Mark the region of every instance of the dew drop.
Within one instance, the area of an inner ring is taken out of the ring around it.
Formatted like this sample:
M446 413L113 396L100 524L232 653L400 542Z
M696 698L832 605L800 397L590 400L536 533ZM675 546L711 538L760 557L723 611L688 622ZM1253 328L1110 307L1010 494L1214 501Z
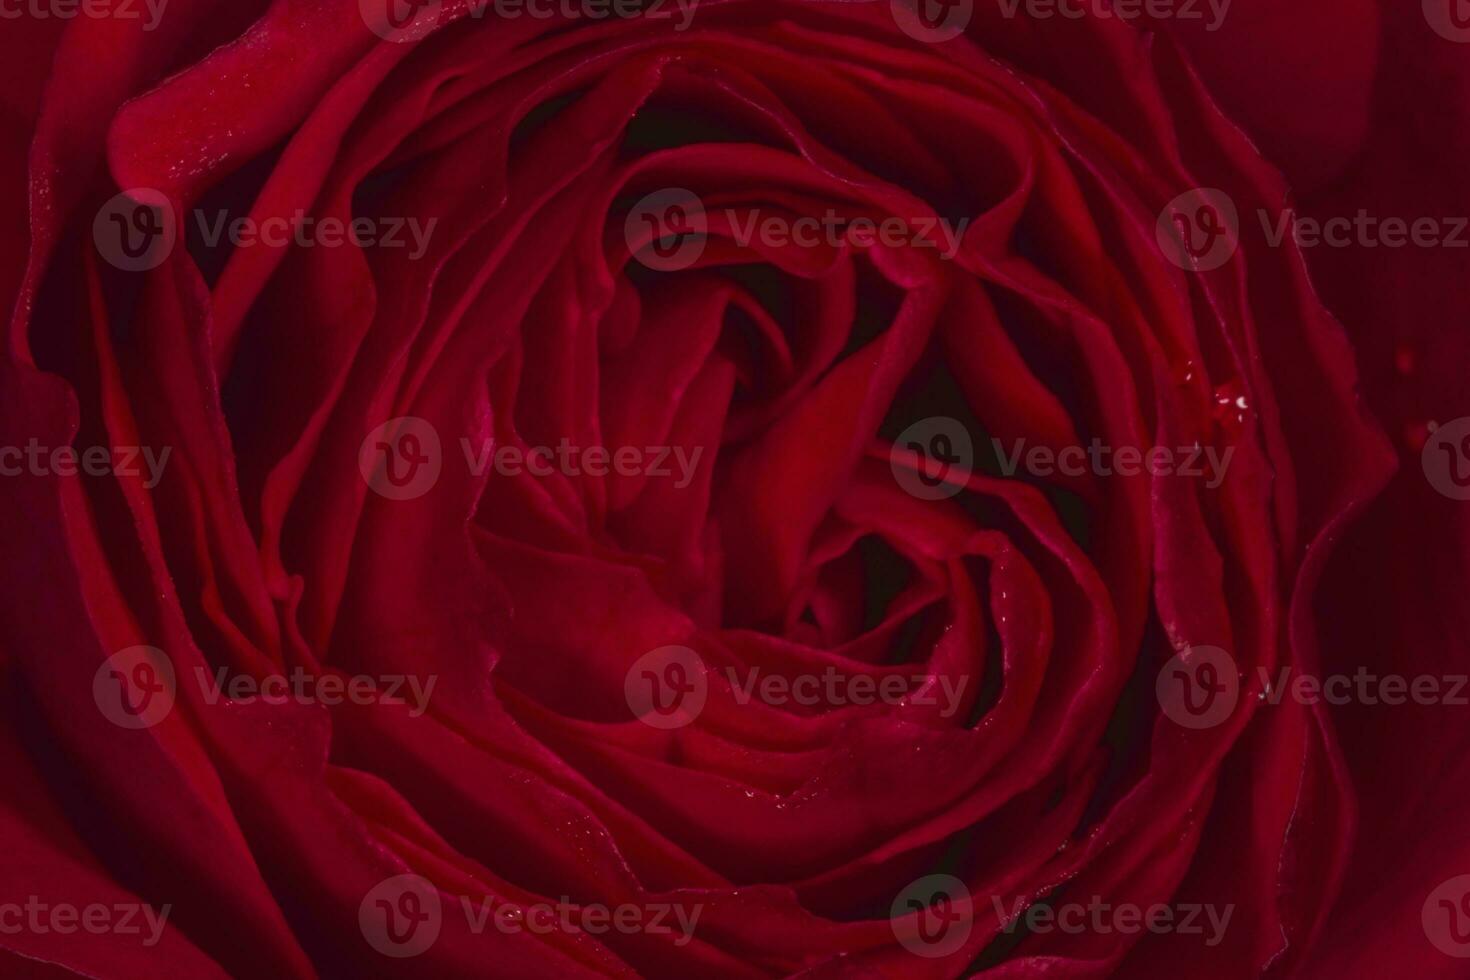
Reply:
M1232 381L1224 384L1215 390L1214 399L1213 416L1217 423L1226 426L1244 426L1250 411L1250 404L1243 385L1238 381Z

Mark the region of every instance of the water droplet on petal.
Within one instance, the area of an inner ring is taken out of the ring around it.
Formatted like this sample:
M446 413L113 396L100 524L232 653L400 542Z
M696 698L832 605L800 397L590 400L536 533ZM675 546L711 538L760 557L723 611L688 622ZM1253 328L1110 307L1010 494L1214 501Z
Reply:
M1216 389L1214 397L1213 417L1218 424L1228 428L1237 428L1245 425L1250 411L1250 403L1243 384L1237 380L1225 383Z

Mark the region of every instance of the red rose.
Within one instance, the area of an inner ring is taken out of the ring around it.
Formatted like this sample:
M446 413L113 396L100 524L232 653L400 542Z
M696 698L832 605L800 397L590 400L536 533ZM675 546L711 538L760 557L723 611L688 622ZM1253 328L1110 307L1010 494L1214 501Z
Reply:
M1455 841L1465 790L1465 499L1470 498L1470 407L1463 403L1466 193L1459 185L1470 20L1452 0L1380 13L1372 4L1063 0L782 3L764 0L253 0L27 0L0 32L12 142L1 169L0 291L16 311L0 372L0 453L9 852L0 875L0 973L21 976L556 976L1381 975L1450 975L1470 950L1470 854Z

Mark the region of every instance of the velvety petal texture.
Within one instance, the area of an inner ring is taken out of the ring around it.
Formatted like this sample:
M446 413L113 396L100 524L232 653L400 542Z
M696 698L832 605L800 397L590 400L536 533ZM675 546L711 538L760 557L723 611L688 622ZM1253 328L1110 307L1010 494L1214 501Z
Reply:
M1463 975L1470 937L1465 709L1282 696L1285 679L1371 672L1451 681L1467 670L1466 507L1421 467L1466 405L1463 252L1305 248L1273 215L1465 215L1469 80L1452 10L1378 10L1373 1L1211 4L1219 23L1076 1L1045 17L1032 0L721 0L543 4L455 0L169 0L154 12L0 22L0 112L14 136L0 161L0 289L10 318L0 361L0 754L12 791L0 812L14 851L0 862L0 975L116 977L1201 977Z

